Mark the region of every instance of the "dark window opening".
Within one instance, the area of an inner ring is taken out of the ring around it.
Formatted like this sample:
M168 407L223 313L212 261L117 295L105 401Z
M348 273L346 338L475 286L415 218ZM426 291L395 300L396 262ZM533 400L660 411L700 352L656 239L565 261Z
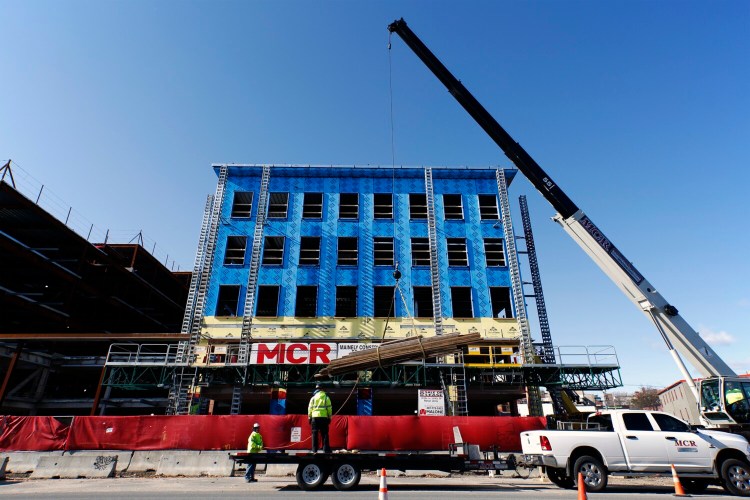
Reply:
M335 317L357 317L357 286L336 286L336 294Z
M623 413L622 416L624 424L627 430L640 431L654 431L653 427L646 414L644 413Z
M342 266L356 266L358 263L358 241L356 237L338 237L338 250L337 265Z
M432 318L434 315L432 289L431 287L420 287L416 286L413 288L414 294L414 316L418 318Z
M218 295L216 311L216 316L237 316L240 291L241 287L238 285L220 285Z
M495 220L499 219L497 204L497 197L494 195L478 195L480 215L480 220Z
M299 265L309 265L318 266L320 262L320 251L321 237L301 237L300 246Z
M443 197L444 213L444 217L446 220L453 219L464 219L463 215L462 198L460 194L444 194Z
M375 237L374 240L374 265L379 266L394 266L394 242L393 238Z
M274 285L260 285L258 288L256 304L256 316L263 317L276 317L278 314L278 307L280 286Z
M451 287L451 296L453 311L453 317L458 318L473 318L473 312L471 291L471 287Z
M252 192L244 192L236 191L234 195L231 214L231 218L247 218L251 217L253 194Z
M265 241L262 262L263 265L282 265L283 261L284 245L285 237L273 237L269 236L265 238Z
M287 218L289 193L270 193L267 217L270 218Z
M412 266L429 266L431 262L430 259L430 252L429 243L427 238L411 238Z
M448 262L449 266L468 266L468 259L466 239L462 238L447 238Z
M410 212L410 219L427 219L427 203L426 194L409 194Z
M317 294L318 286L297 286L296 298L295 317L317 317Z
M394 287L384 286L376 286L374 289L374 317L395 317Z
M486 259L486 265L489 267L505 266L506 265L503 241L501 238L487 238L484 240Z
M247 237L243 236L228 236L227 241L224 263L226 265L243 265L244 263L246 249Z
M490 287L490 294L492 310L492 314L494 318L509 318L513 317L513 311L511 303L510 291L510 287Z
M323 193L304 193L303 206L303 218L322 219L323 209Z
M374 219L393 219L393 194L374 194Z
M359 205L359 195L356 193L340 193L339 218L342 219L358 219Z

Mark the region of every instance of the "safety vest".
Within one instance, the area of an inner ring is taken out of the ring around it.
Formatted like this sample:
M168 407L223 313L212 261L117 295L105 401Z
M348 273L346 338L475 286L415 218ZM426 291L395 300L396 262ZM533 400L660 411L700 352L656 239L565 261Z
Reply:
M318 392L314 394L309 403L308 408L308 418L322 417L329 418L332 416L332 406L331 401L327 394L320 389Z
M248 441L248 445L247 452L250 453L260 453L263 449L263 440L261 434L255 431L253 431L249 437Z

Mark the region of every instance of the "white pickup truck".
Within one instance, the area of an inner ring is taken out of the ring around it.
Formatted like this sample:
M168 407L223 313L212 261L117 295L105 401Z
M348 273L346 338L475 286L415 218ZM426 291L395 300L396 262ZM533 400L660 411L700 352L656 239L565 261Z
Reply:
M545 430L522 432L521 437L524 462L528 465L544 466L549 479L561 488L573 488L577 484L578 472L582 473L586 491L600 491L606 487L608 475L618 474L631 476L640 475L669 474L673 464L687 493L698 493L706 489L709 484L719 484L732 495L750 496L750 446L744 437L724 432L699 429L693 430L687 423L663 412L628 410L613 410L592 415L580 426L587 430Z

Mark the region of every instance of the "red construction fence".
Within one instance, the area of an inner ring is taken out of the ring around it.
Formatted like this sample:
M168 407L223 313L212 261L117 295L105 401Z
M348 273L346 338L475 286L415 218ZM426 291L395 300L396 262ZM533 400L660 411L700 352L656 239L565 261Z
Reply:
M130 416L74 417L69 427L52 417L16 416L0 416L0 451L93 450L97 449L120 450L221 450L246 449L248 436L255 422L259 422L266 449L310 450L311 431L306 415L222 415L218 416ZM458 425L464 442L479 445L483 451L497 447L499 451L509 452L521 450L520 433L527 430L544 429L546 421L543 417L497 417L335 416L331 423L329 437L333 449L414 451L447 450L449 444L454 442L453 427Z

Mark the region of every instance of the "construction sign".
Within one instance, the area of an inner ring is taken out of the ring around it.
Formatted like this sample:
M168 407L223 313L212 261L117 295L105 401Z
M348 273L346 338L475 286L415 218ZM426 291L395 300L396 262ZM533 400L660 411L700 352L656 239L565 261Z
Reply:
M418 416L445 416L445 403L443 390L419 389L418 392Z

